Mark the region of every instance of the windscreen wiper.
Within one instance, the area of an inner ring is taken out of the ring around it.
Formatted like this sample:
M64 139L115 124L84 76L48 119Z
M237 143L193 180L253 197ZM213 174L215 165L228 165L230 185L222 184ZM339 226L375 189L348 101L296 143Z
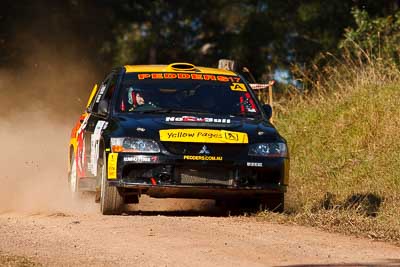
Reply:
M246 118L246 117L253 118L260 118L261 116L261 114L259 113L254 114L252 113L246 112L248 113L243 113L239 112L241 113L230 114L233 116L237 117L241 117Z

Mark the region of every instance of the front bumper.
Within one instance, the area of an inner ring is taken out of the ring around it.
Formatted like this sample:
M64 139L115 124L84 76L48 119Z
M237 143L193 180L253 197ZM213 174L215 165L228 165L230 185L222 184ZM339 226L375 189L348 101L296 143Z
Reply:
M116 178L108 180L110 185L124 188L128 191L140 194L146 194L153 197L196 198L209 198L214 199L219 197L254 196L270 193L285 193L288 183L289 158L269 158L251 157L241 160L221 159L213 156L201 157L191 157L195 160L188 160L181 156L159 155L141 155L126 153L120 153L116 162Z

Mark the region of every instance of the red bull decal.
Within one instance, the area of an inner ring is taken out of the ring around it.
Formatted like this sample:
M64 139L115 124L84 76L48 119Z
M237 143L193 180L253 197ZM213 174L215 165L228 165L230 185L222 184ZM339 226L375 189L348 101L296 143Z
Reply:
M189 122L208 123L215 123L230 124L231 122L231 120L230 119L222 118L216 118L202 117L186 116L182 116L180 117L166 117L165 121L168 122Z

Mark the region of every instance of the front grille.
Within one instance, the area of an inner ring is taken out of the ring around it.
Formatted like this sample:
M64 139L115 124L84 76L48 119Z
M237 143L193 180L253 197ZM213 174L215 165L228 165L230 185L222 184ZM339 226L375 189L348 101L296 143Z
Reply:
M202 150L205 145L210 154L211 155L238 155L242 153L248 154L246 149L247 145L239 144L211 144L195 143L173 142L163 142L164 147L171 153L179 155L189 154L192 155L198 155Z
M244 167L222 166L218 164L219 167L201 164L183 165L135 164L126 164L122 170L122 178L128 182L132 182L150 184L152 177L161 185L165 184L176 185L210 185L237 186L267 186L273 184L278 184L282 182L283 173L283 169L279 168L252 168Z
M223 169L212 168L202 169L180 168L175 168L175 179L182 184L193 184L216 185L224 185L228 186L233 184L233 175L231 171Z

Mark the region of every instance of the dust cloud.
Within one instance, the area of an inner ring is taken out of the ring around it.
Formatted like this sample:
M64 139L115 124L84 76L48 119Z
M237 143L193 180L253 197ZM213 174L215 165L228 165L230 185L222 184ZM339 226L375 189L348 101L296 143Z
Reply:
M67 175L67 161L68 135L69 129L67 125L48 120L48 114L40 111L28 110L4 119L0 123L2 146L2 152L0 156L1 173L0 178L0 211L50 212L87 211L94 210L94 204L73 198L68 190Z
M42 47L26 58L21 67L9 69L0 69L0 140L2 151L0 155L0 212L9 211L43 212L72 211L90 211L95 208L94 201L90 202L73 198L68 190L67 174L68 162L68 147L70 131L84 106L94 80L94 68L79 61L79 57L68 55L68 57L48 53L49 49Z
M54 5L50 0L45 6L42 1L23 8L16 5L14 11L19 13L19 18L9 21L8 27L13 34L5 35L3 42L7 43L8 50L0 50L5 61L0 62L0 142L2 150L0 154L0 211L26 211L30 212L53 211L73 211L97 209L93 201L83 201L72 199L68 189L67 175L68 161L68 146L70 132L83 109L94 83L101 80L103 74L90 55L96 54L96 48L89 47L77 28L79 18L65 10L58 9L61 5Z

